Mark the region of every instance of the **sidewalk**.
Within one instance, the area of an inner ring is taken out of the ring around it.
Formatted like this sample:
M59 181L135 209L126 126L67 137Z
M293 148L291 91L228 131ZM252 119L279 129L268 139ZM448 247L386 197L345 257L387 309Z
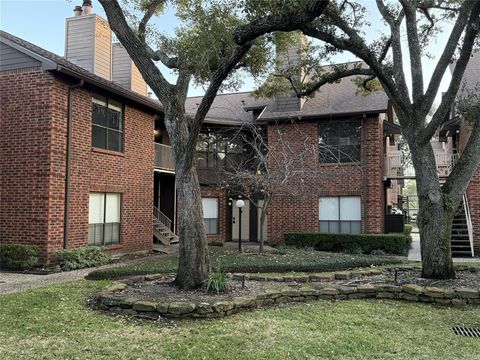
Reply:
M127 263L134 262L142 259L131 259L93 268L87 268L76 270L55 273L44 275L27 274L7 272L0 272L0 296L6 294L13 293L44 286L82 279L89 273L94 270L115 267L124 265Z
M412 246L409 252L408 256L408 260L415 261L421 261L420 242L420 238L418 233L412 233ZM472 258L471 257L469 258L453 258L454 263L471 262L479 262L480 264L480 258L476 257Z

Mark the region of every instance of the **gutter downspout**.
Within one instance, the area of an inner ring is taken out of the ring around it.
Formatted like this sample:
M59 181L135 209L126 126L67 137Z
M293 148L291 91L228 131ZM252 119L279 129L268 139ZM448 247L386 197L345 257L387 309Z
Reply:
M64 235L63 248L66 249L68 248L69 231L69 220L70 190L71 159L72 137L73 130L72 117L72 91L76 88L82 87L85 81L81 80L76 84L70 85L68 86L67 105L67 128L66 151L65 190L64 215Z

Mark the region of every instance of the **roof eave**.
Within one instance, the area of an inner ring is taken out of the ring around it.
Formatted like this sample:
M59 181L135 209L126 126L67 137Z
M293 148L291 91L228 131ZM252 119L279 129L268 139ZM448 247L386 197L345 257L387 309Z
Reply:
M163 112L163 107L159 101L158 106L150 101L146 100L139 96L139 97L134 96L127 90L123 91L120 89L114 88L92 78L71 70L58 64L55 70L61 73L83 80L88 83L104 90L115 94L128 99L135 102L143 105L151 109L158 111Z
M387 112L387 108L381 109L372 110L364 111L349 112L341 113L329 113L315 114L301 115L303 114L293 115L285 114L285 115L265 118L259 119L267 122L286 120L308 120L324 118L333 117L342 117L354 115L360 115L364 114L367 115L385 113Z

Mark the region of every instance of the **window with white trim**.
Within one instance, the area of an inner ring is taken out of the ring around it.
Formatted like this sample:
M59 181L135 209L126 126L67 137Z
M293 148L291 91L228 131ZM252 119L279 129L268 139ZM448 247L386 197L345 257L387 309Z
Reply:
M218 234L218 198L202 198L203 217L206 234Z
M89 223L88 244L91 246L103 246L117 244L120 242L120 220L121 198L121 194L117 193L103 193L91 192L89 198Z
M104 149L119 152L123 152L123 125L122 104L107 98L97 95L92 98L92 147Z
M357 234L361 233L361 201L359 196L345 196L343 197L321 197L319 201L319 231L322 233L350 233Z

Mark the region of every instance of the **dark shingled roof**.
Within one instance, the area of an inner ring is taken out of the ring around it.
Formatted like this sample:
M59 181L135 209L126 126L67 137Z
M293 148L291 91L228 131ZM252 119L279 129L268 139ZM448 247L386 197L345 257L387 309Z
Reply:
M235 123L253 120L251 112L246 112L252 108L262 106L266 107L257 120L278 120L292 118L307 118L333 116L360 113L382 113L387 111L388 97L384 91L375 92L367 96L358 93L358 87L354 81L355 75L343 79L339 82L322 86L320 90L316 92L314 98L306 99L300 111L276 111L276 99L255 99L250 92L245 92L225 94L219 94L214 101L207 117L209 123L216 121L220 123ZM186 107L187 113L194 114L202 98L203 97L191 97L187 99Z
M110 81L98 76L83 68L67 60L63 57L46 50L11 34L4 31L0 30L0 38L5 39L17 46L44 59L39 59L41 62L48 61L53 63L57 66L47 69L60 72L83 80L88 83L112 92L157 111L163 111L161 103L157 100L146 97L132 91L114 82Z

